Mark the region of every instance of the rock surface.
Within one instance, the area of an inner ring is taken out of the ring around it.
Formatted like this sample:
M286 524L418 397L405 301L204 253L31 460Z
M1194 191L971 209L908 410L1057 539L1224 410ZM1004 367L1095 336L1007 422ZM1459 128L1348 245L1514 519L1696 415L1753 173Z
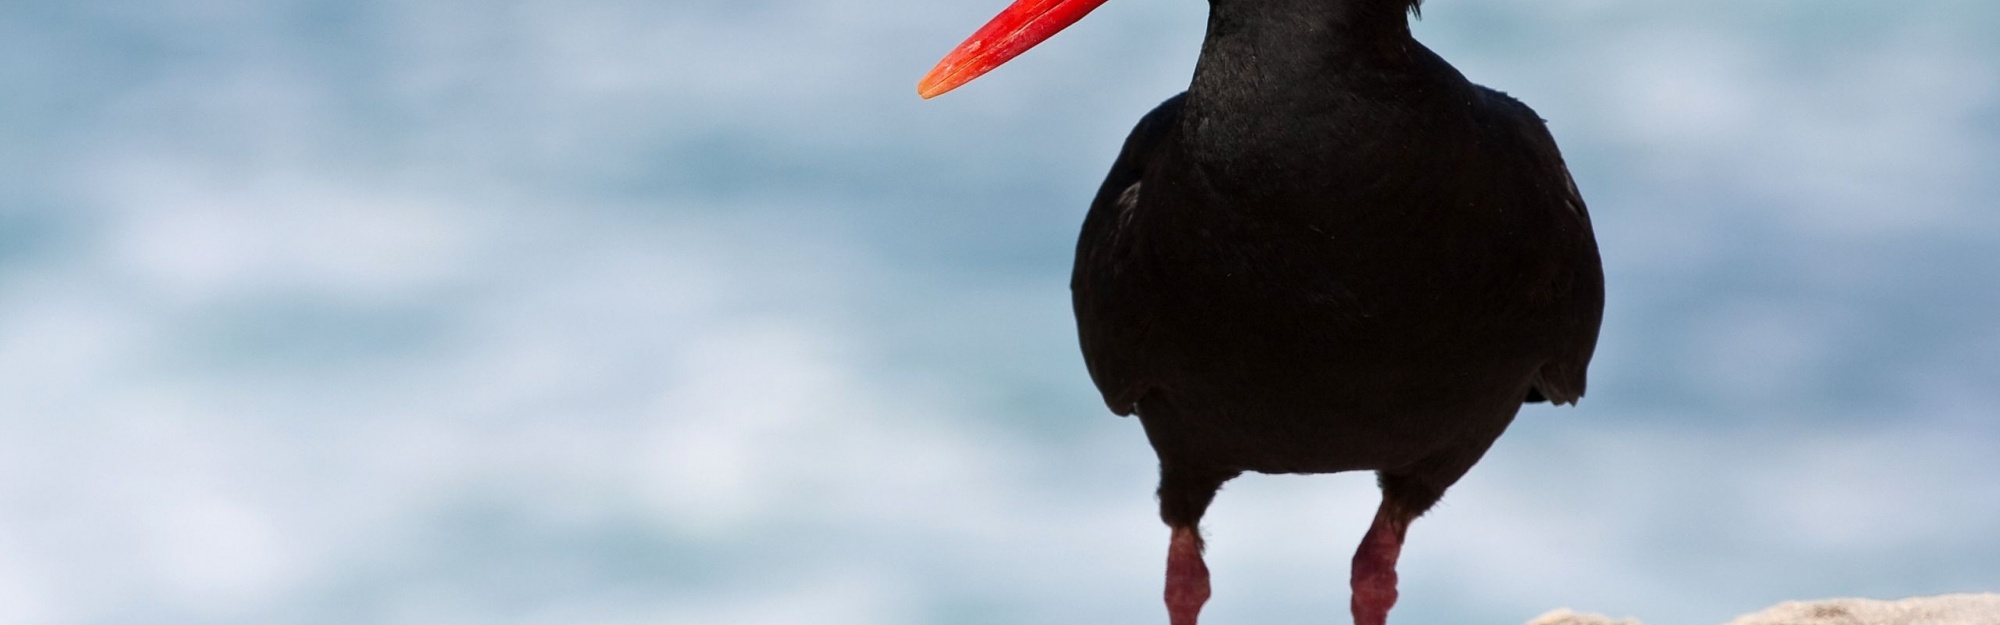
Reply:
M1912 598L1894 601L1882 601L1862 599L1835 599L1807 602L1789 602L1732 620L1726 625L2000 625L2000 594L1962 594ZM1547 613L1531 621L1528 625L1643 625L1635 619L1616 620L1602 615L1582 613L1562 609Z
M1811 602L1790 602L1731 621L1728 625L2000 625L2000 594L1960 594L1906 599L1898 601L1880 601L1861 599L1839 599Z

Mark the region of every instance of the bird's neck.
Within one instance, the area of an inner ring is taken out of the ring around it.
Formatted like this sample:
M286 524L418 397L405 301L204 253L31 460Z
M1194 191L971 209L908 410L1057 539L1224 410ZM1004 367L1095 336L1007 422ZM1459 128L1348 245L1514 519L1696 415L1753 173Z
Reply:
M1212 0L1208 31L1189 92L1181 130L1188 158L1207 167L1254 168L1281 175L1293 167L1323 168L1337 164L1296 162L1301 158L1343 158L1328 151L1344 146L1364 149L1371 133L1393 133L1408 111L1421 105L1410 97L1431 92L1438 68L1435 57L1412 39L1407 16L1413 0ZM1225 178L1255 179L1238 175Z
M1368 82L1392 78L1411 69L1421 48L1412 38L1407 17L1414 4L1411 0L1212 0L1208 28L1191 88L1196 103L1215 100L1262 106L1297 100L1301 95L1366 88Z

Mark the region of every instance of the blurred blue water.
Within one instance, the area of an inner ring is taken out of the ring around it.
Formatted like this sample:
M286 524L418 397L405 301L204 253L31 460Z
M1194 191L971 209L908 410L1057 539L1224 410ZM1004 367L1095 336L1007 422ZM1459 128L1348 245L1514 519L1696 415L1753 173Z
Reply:
M1185 84L1202 31L1202 3L1113 3L1029 55L943 99L918 101L912 87L927 65L999 7L976 2L266 2L187 0L168 2L14 2L0 9L0 623L870 623L1156 622L1163 532L1152 514L1152 459L1135 424L1104 413L1073 350L1066 291L1068 254L1087 199L1135 118ZM1436 0L1417 34L1475 80L1514 93L1549 118L1594 212L1613 297L1589 397L1578 410L1536 408L1412 535L1398 623L1517 623L1559 605L1679 623L1713 622L1781 600L1839 595L1895 596L2000 588L1999 483L2000 403L2000 177L2000 5L1969 1L1620 4L1594 1ZM1366 476L1244 478L1225 491L1210 518L1215 624L1343 619L1345 561L1374 504Z

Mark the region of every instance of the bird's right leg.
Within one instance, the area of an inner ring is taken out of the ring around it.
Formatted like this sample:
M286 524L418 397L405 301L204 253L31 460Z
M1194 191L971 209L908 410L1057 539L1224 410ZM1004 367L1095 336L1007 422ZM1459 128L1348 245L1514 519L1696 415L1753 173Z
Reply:
M1196 625L1200 610L1210 596L1209 573L1201 554L1203 546L1198 527L1173 527L1169 550L1164 597L1168 611L1171 625Z
M1185 470L1163 460L1159 493L1162 518L1172 530L1168 559L1164 597L1172 625L1196 625L1200 610L1210 596L1209 574L1202 556L1203 542L1199 530L1199 521L1222 483L1234 475Z

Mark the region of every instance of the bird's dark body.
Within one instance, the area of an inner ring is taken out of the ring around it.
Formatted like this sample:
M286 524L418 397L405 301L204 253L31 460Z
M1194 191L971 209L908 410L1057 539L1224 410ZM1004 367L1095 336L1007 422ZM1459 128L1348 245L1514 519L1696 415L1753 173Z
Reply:
M1380 472L1386 496L1419 515L1481 457L1527 399L1572 403L1581 395L1603 305L1602 274L1587 212L1543 123L1529 108L1496 91L1475 85L1408 36L1403 1L1230 0L1213 2L1208 36L1191 90L1166 102L1139 122L1092 204L1078 246L1072 288L1082 347L1091 374L1113 412L1138 415L1162 463L1162 514L1176 528L1196 522L1219 484L1244 471L1276 473Z

